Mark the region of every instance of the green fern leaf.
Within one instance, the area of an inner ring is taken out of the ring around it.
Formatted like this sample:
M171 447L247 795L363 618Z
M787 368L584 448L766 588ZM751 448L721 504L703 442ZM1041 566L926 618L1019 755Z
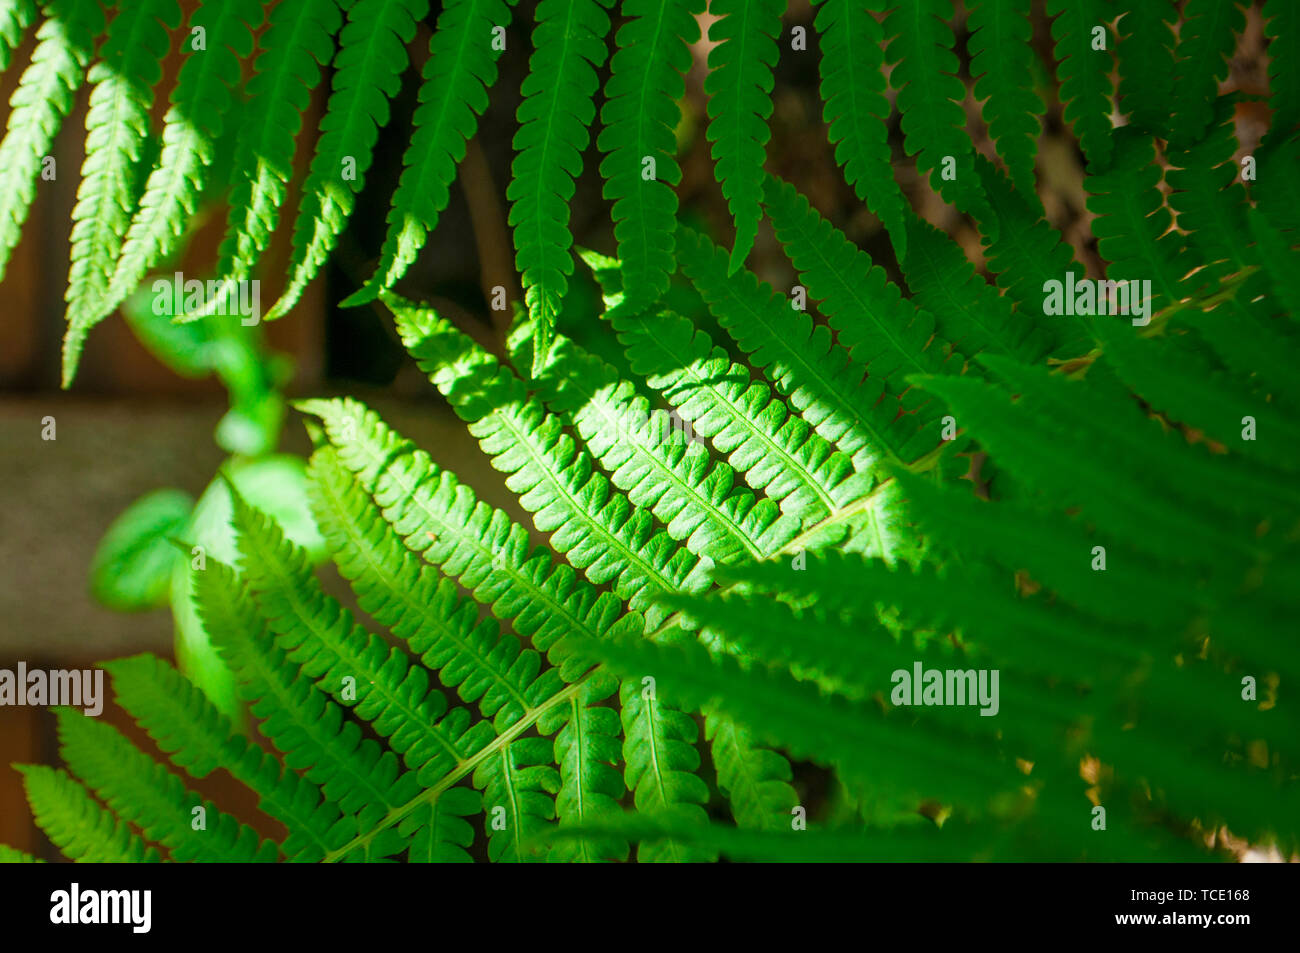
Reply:
M1173 0L1145 0L1124 11L1118 21L1119 45L1119 108L1127 114L1133 124L1150 134L1166 139L1170 121L1169 103L1174 100L1174 85L1178 74L1175 65L1173 27L1179 16Z
M37 16L37 7L34 0L0 0L0 74L7 70L14 52L21 44L26 32L35 21Z
M689 821L703 822L707 817L702 806L708 799L708 787L695 775L701 761L695 745L699 730L690 716L659 702L656 688L644 685L640 679L630 678L622 683L619 693L625 739L623 748L628 788L632 790L637 811L649 815L667 815ZM638 847L637 857L639 862L700 862L716 859L711 852L692 849L672 841Z
M259 748L243 735L237 734L233 723L212 705L204 694L166 662L147 653L103 664L112 677L115 695L120 705L141 725L164 753L196 779L202 779L221 767L260 796L259 808L285 825L289 835L280 848L288 860L314 863L340 844L329 835L340 814L336 806L324 801L318 787L294 771L285 771L273 756Z
M479 115L488 107L488 90L497 79L496 48L492 40L493 32L509 25L512 4L501 0L454 0L445 5L432 40L414 119L414 133L403 160L404 166L388 217L388 233L376 272L364 288L343 301L344 306L363 304L376 298L382 290L391 289L413 263L449 201L454 171L477 127Z
M1111 54L1106 46L1108 39L1106 25L1110 19L1103 0L1048 0L1046 13L1053 18L1051 30L1057 62L1056 73L1060 83L1060 98L1064 106L1064 119L1071 127L1091 167L1103 169L1109 165L1112 149L1111 97L1113 88L1110 76L1113 66Z
M189 318L220 312L239 282L248 280L278 224L293 169L294 146L312 91L335 52L334 38L343 20L338 0L292 0L272 7L267 28L260 41L262 50L247 86L248 102L240 122L233 163L233 181L225 235L221 245L218 272L224 279L217 294L205 302L205 309L187 314Z
M1262 10L1267 22L1264 31L1268 39L1270 105L1273 112L1268 133L1263 143L1263 148L1270 151L1295 134L1300 124L1300 32L1300 8L1286 0L1267 0Z
M820 36L820 94L824 103L823 114L837 162L855 193L883 222L900 258L908 252L904 227L906 202L892 172L892 161L887 132L889 114L884 69L884 32L869 11L883 8L879 2L864 3L859 0L817 0L819 7L814 25Z
M347 11L347 21L339 36L332 90L320 128L321 133L302 194L294 229L293 250L286 287L265 317L272 321L290 310L322 266L350 216L370 164L380 128L389 120L389 102L400 88L401 76L409 62L406 46L416 33L416 24L428 14L428 0L356 0Z
M286 539L276 524L250 507L235 492L233 520L242 557L243 579L275 638L277 647L324 691L341 703L354 700L356 714L370 723L412 770L424 777L439 777L466 760L490 739L490 733L468 727L469 713L458 707L448 716L444 694L430 687L428 671L362 628L347 610L323 592L305 552Z
M260 840L255 831L185 789L179 778L133 745L113 727L73 709L57 709L61 755L71 771L103 800L120 818L137 826L147 838L167 846L176 861L271 862L278 856L274 842ZM204 826L200 827L193 822L202 816Z
M466 850L473 842L474 829L464 818L478 813L483 809L479 792L463 787L456 787L443 792L433 802L419 806L398 831L403 836L412 836L408 856L411 863L470 863L472 859Z
M662 311L650 322L629 315L621 292L606 293L607 314L624 347L634 373L644 377L692 426L694 432L708 438L751 487L781 504L782 511L812 522L865 493L870 478L853 474L851 461L816 434L804 420L790 414L764 385L753 382L747 369L733 362L687 319ZM617 281L617 262L584 252L584 260L608 281Z
M611 696L617 688L617 680L603 672L599 677L588 681L580 692L570 698L568 720L555 738L554 757L559 766L561 786L555 800L561 826L585 827L621 813L617 803L626 790L624 779L615 766L620 760L621 750L618 739L621 727L618 711L598 704ZM629 846L623 840L582 837L552 845L547 860L593 862L626 860Z
M401 772L394 754L382 751L372 739L362 739L357 724L345 720L341 709L331 701L307 678L297 678L298 670L271 641L271 637L230 568L209 559L208 569L196 575L195 603L212 640L239 677L241 690L262 722L258 728L286 755L287 766L304 772L344 814L331 837L371 827L378 818L408 802L419 789L412 774ZM399 852L406 843L385 841L375 846L376 857Z
M741 267L753 245L761 215L764 151L770 132L767 121L772 111L773 67L777 59L777 42L785 0L713 0L708 12L716 18L709 27L709 42L718 44L709 52L705 92L709 97L707 138L712 144L715 172L736 226L736 239L730 256L729 274Z
M569 417L591 453L611 475L611 482L626 493L632 504L649 509L665 525L671 538L682 541L693 554L726 563L744 555L756 558L781 547L798 532L799 520L783 515L771 500L756 501L753 493L737 486L734 471L724 462L706 470L710 456L703 444L677 428L659 410L657 427L646 400L636 395L631 383L620 380L612 367L559 335L541 379L534 381L538 394L552 412ZM525 324L512 337L512 346L518 350L528 341L531 328Z
M72 107L90 61L96 39L105 29L104 13L98 0L72 0L59 8L58 15L46 19L36 33L38 43L12 97L5 137L0 143L0 280L4 275L34 197L38 179L59 128Z
M1177 84L1179 108L1169 116L1171 141L1184 147L1199 140L1213 120L1213 106L1218 94L1219 83L1227 77L1228 66L1238 34L1245 28L1245 16L1234 0L1187 0L1183 8L1177 50Z
M81 312L80 334L72 338L64 360L65 387L72 382L84 330L98 323L132 293L149 270L176 250L205 190L228 114L234 103L233 87L239 82L242 59L252 54L254 29L262 22L262 6L254 0L230 0L221 4L199 6L190 18L189 48L172 93L157 161L149 175L121 249L107 294L97 299L91 309Z
M467 703L477 703L484 716L493 718L493 726L499 733L524 716L528 710L564 687L556 668L539 675L540 657L535 650L522 648L519 640L489 620L479 621L477 606L456 596L456 586L418 558L383 517L382 513L329 447L313 454L311 466L313 508L334 553L339 570L352 584L362 608L398 636L407 640L412 651Z
M601 116L603 127L596 144L605 157L600 164L604 197L614 202L612 214L620 258L624 263L628 307L637 311L648 306L668 289L673 263L673 237L678 202L673 190L682 175L674 156L676 151L674 131L681 115L677 104L686 92L683 76L690 65L689 45L699 40L700 31L695 16L703 11L704 0L624 0L621 11L630 19L618 30Z
M518 115L520 126L513 142L517 152L506 197L511 201L509 224L513 228L517 267L521 274L527 309L538 330L533 365L534 376L541 371L573 269L569 207L596 112L593 98L598 85L597 71L607 59L606 38L611 26L606 9L612 0L543 0L537 8L532 52Z
M170 46L169 32L181 23L181 10L175 0L144 0L127 8L114 19L89 78L93 86L86 122L87 145L77 203L73 211L69 280L66 292L68 331L64 342L67 383L71 383L91 320L101 319L100 300L107 294L139 194L139 167L144 141L150 136L150 112L156 86L162 81L162 61Z
M966 118L961 103L967 92L957 75L958 65L953 34L947 22L954 12L948 0L901 0L885 21L884 30L891 38L885 58L894 65L889 82L896 91L906 154L915 157L918 173L930 173L930 184L944 199L979 220L989 217L973 165L974 144L965 132Z
M483 790L483 804L488 816L488 855L492 862L534 862L546 859L535 839L555 816L554 794L559 788L559 776L552 764L552 744L543 738L523 738L503 747L474 771L474 785Z
M711 752L717 772L719 788L729 799L734 817L739 827L760 830L789 830L794 807L798 806L798 795L791 785L792 771L788 760L775 752L756 745L749 729L730 718L717 712L707 712L705 718L705 735L711 744Z
M161 860L158 850L150 846L123 821L95 801L88 790L66 772L41 765L16 765L17 770L22 774L27 796L36 822L60 851L72 860L87 863L153 863Z
M982 115L1013 182L1026 195L1035 195L1034 168L1041 117L1045 109L1044 102L1029 82L1023 65L1032 54L1030 40L1032 32L1029 0L985 0L970 9L967 22L972 76L976 77L973 94L984 101Z

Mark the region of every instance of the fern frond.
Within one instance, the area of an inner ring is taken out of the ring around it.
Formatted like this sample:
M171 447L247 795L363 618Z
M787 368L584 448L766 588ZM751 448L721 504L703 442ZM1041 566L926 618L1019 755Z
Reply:
M870 477L855 475L848 457L837 452L802 419L789 413L764 385L753 382L747 369L731 360L687 319L663 311L650 323L629 315L621 292L606 289L606 313L622 343L634 373L640 375L690 422L695 432L707 437L751 487L781 504L782 511L810 522L865 493ZM605 282L618 282L618 263L586 251L582 257Z
M20 46L27 31L37 18L37 6L34 0L0 0L0 74L7 70L14 52Z
M21 774L34 820L65 856L81 863L127 863L160 862L158 849L149 845L123 821L95 801L88 790L66 772L41 765L15 765Z
M262 5L254 0L229 0L220 4L198 6L189 20L190 46L170 98L158 159L148 177L124 241L107 293L81 314L83 328L97 324L131 294L150 269L175 251L204 192L227 115L234 102L234 89L241 76L241 61L253 53L253 31L263 22ZM76 367L80 339L73 338L73 349L64 353L64 384L70 386Z
M71 709L57 709L60 752L70 771L96 793L115 814L138 827L146 837L167 847L175 861L271 862L278 857L275 843L261 840L253 830L185 788L178 777L137 748L111 726Z
M604 197L613 201L612 214L620 259L624 262L627 303L632 310L644 309L668 289L673 264L673 236L678 202L673 190L682 175L675 158L675 130L681 114L677 104L685 93L684 75L690 65L689 45L698 41L700 32L695 16L703 11L704 0L624 0L621 11L629 18L616 35L617 52L613 56L601 114L603 127L596 144L605 156L600 165Z
M708 818L702 806L708 799L707 787L694 772L699 768L700 758L695 746L698 730L694 720L684 712L660 703L656 679L647 685L637 674L629 672L630 677L623 681L619 693L625 739L623 747L628 788L632 790L637 811L650 816L663 815L701 823ZM715 855L670 841L665 843L638 846L638 862L697 862L715 859Z
M170 33L181 23L181 9L175 0L141 0L114 18L89 78L93 86L86 122L86 151L78 197L73 213L66 319L68 326L64 347L68 383L74 374L91 321L100 317L100 299L107 293L138 197L139 167L143 144L150 134L150 114L155 88L162 80L162 61L170 46Z
M45 861L24 852L0 843L0 863L6 864L15 863L44 863Z
M756 500L752 492L736 486L735 472L723 461L710 467L708 450L659 414L659 427L650 415L648 402L608 364L559 335L541 378L534 381L539 395L551 412L569 417L591 454L604 466L614 485L625 492L632 504L649 509L665 525L671 538L683 541L692 554L726 563L740 557L758 558L783 546L798 532L799 520L781 513L772 500ZM528 342L532 328L525 324L511 338L516 352Z
M483 804L487 813L488 847L489 859L495 862L535 862L545 860L535 839L555 816L554 794L559 788L559 776L552 764L552 744L543 738L523 738L503 747L475 770L473 784L483 790Z
M987 209L973 165L974 144L965 132L966 118L961 103L967 92L957 74L959 63L954 51L955 39L947 21L953 16L952 4L946 0L901 0L885 20L884 31L891 37L885 59L894 65L889 82L896 91L906 154L915 157L918 173L929 173L930 185L947 201L979 220L987 218Z
M507 485L519 495L522 506L533 513L537 529L550 535L551 545L596 585L606 584L636 612L648 606L653 592L707 587L707 567L655 526L652 514L611 493L609 481L595 470L590 456L563 433L559 419L546 414L536 399L528 400L522 382L433 310L417 309L387 295L386 302L394 312L404 345L480 442L496 468L507 474ZM654 623L653 608L647 618Z
M1009 354L1031 363L1041 358L1047 350L1050 337L1037 321L1026 314L1013 312L1013 298L1000 294L980 276L955 242L940 230L917 215L908 218L908 252L902 262L908 285L919 307L935 317L937 336L971 357L983 351ZM1024 221L1002 219L995 247L1014 248L1024 229ZM1018 274L1018 270L1000 266L998 272Z
M243 580L287 661L301 666L301 671L338 702L355 701L355 713L368 722L404 760L410 769L424 777L442 776L490 740L490 732L469 727L469 712L456 707L449 716L445 695L430 687L428 670L359 625L350 612L324 593L305 552L287 539L275 523L249 506L235 492L233 521L242 558Z
M414 131L403 161L404 167L388 214L388 232L375 273L364 288L343 301L344 305L358 305L375 299L382 290L390 289L407 272L448 203L455 170L477 128L478 118L488 105L488 90L497 78L496 58L498 51L492 40L494 30L504 30L510 21L513 0L454 0L445 4L432 40L414 117Z
M1233 0L1187 0L1183 8L1177 47L1177 84L1179 108L1169 116L1169 132L1171 141L1180 146L1187 146L1199 140L1211 122L1219 84L1228 74L1228 65L1238 36L1245 27L1245 15Z
M542 660L535 650L523 649L518 639L489 620L479 621L477 607L456 595L456 587L411 552L368 495L339 460L332 447L315 452L310 467L312 505L341 573L351 582L361 608L408 643L413 652L467 703L476 703L498 733L521 718L531 708L564 686L555 668L539 675Z
M820 94L823 101L823 116L837 161L854 193L883 221L900 259L907 253L907 237L904 227L906 203L893 173L887 126L890 109L885 97L884 52L884 31L869 11L881 9L881 4L849 0L818 0L815 28L820 36Z
M1177 70L1175 66L1173 28L1179 16L1173 0L1145 0L1126 9L1118 21L1118 54L1120 78L1118 93L1119 108L1128 115L1133 124L1147 133L1165 139L1171 121L1169 105L1173 98Z
M573 268L569 207L596 112L593 98L599 83L596 72L607 59L606 37L612 25L605 9L612 0L543 0L537 7L532 53L518 113L520 127L512 144L517 151L506 196L511 203L509 218L528 312L538 328L533 364L534 377L541 371Z
M1263 148L1270 151L1285 141L1293 137L1300 126L1300 8L1286 0L1266 0L1262 11L1266 21L1264 32L1268 39L1270 106L1273 112L1268 133L1263 143Z
M1151 140L1126 127L1114 133L1115 152L1111 167L1105 174L1088 176L1087 208L1097 216L1093 224L1093 232L1098 238L1098 254L1108 262L1107 278L1137 282L1150 279L1152 295L1149 304L1152 314L1166 303L1179 301L1183 297L1182 280L1186 270L1182 237L1170 228L1171 216L1164 204L1158 185L1162 177Z
M252 703L252 713L262 719L259 729L286 757L286 764L319 785L327 798L336 803L344 815L332 836L350 835L373 824L375 820L411 799L419 788L411 774L402 772L394 754L382 751L372 739L363 739L356 723L344 720L343 711L307 678L298 676L298 667L285 659L230 568L209 558L207 570L195 576L195 604L216 647L237 674L244 697ZM405 848L405 842L388 837L372 847L374 856L388 856Z
M206 311L218 311L239 282L248 280L277 226L293 170L294 144L313 90L335 52L335 37L343 20L338 0L292 0L272 6L267 28L260 40L261 51L247 85L248 103L241 116L232 169L233 181L225 233L220 250L218 273L224 279L219 292L206 302Z
M555 739L554 758L559 767L561 786L555 799L561 827L585 827L621 813L617 803L627 789L624 780L616 766L621 759L619 714L614 708L599 704L614 694L618 681L603 672L599 677L588 680L581 691L570 699L568 717ZM581 838L552 845L547 860L593 862L626 860L629 846L619 838Z
M103 664L111 675L116 699L171 760L198 780L221 768L259 795L262 810L285 825L289 835L280 848L288 860L314 863L340 844L329 835L340 814L336 806L326 800L317 786L294 771L284 769L275 758L236 732L235 727L203 694L168 663L147 653Z
M974 96L984 100L982 116L1015 185L1025 195L1035 195L1034 165L1045 104L1032 85L1023 65L1031 55L1030 0L983 0L969 10L967 22L971 75L975 77Z
M736 235L727 272L733 273L743 265L755 240L761 213L764 154L770 131L767 120L772 111L773 67L777 59L777 41L786 0L712 0L708 12L715 17L708 30L710 43L717 43L709 53L705 92L709 97L707 108L709 123L706 136L711 143L716 175L736 226Z
M1104 170L1110 163L1112 147L1111 99L1113 88L1110 76L1113 66L1112 57L1108 47L1109 36L1106 26L1110 18L1104 0L1047 0L1047 15L1053 18L1051 34L1055 42L1056 74L1060 83L1059 95L1064 108L1064 119L1070 125L1091 167ZM1095 48L1098 42L1104 44L1102 49Z
M350 216L371 161L379 129L389 121L389 102L400 88L401 76L409 61L406 47L429 8L428 0L356 0L347 11L347 21L339 35L332 90L320 128L321 133L305 184L295 224L288 281L279 299L265 315L266 320L276 319L289 311L318 272Z
M530 550L528 533L505 514L478 501L472 490L434 464L427 454L387 427L375 413L355 400L303 402L301 408L320 417L339 458L383 509L384 518L412 550L462 584L471 595L540 651L550 651L561 637L575 632L600 640L619 624L644 632L644 621L634 613L623 616L618 598L581 582L570 566L554 563L547 549Z
M35 194L38 179L59 128L72 107L92 56L95 42L105 29L105 15L98 0L73 0L59 6L58 15L45 20L36 33L38 43L9 103L10 109L5 136L0 143L0 279L3 279L11 254L15 248Z
M400 836L411 837L408 859L413 863L471 863L472 859L466 850L473 842L474 830L465 818L479 813L482 809L481 795L477 791L464 787L454 787L442 793L430 803L422 805L412 812L399 830Z
M718 787L730 802L733 815L739 827L757 830L775 830L790 829L793 808L798 805L798 794L792 786L792 771L788 760L777 753L755 744L751 731L735 720L716 712L706 712L704 725L718 778Z

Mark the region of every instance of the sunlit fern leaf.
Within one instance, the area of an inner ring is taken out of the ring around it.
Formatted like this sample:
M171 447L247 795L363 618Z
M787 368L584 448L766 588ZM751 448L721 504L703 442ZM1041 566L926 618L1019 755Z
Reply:
M1230 0L1187 0L1183 8L1176 53L1177 59L1179 106L1169 117L1170 139L1177 144L1187 145L1199 140L1212 120L1213 108L1220 82L1227 77L1228 65L1237 37L1245 27L1245 16L1238 4Z
M301 192L302 196L294 228L293 249L285 290L265 316L268 321L288 313L323 265L350 215L372 159L379 128L389 121L389 102L400 88L401 76L409 61L406 47L428 10L428 0L356 0L347 11L347 21L339 35L333 83L311 167Z
M618 712L614 708L598 704L614 694L618 682L611 676L604 674L588 682L570 701L568 719L555 738L554 753L562 783L555 799L561 826L586 827L620 813L618 802L628 788L617 766L621 760L619 737L621 726ZM550 849L547 860L593 862L626 860L629 846L618 838L584 838L556 843Z
M906 153L915 157L919 174L929 173L930 186L960 210L982 221L987 218L987 208L973 164L974 144L964 132L966 119L962 104L966 88L956 75L959 63L954 50L954 36L948 22L954 12L949 0L901 0L884 23L885 33L891 37L885 59L894 65L889 84L896 90Z
M390 296L385 300L394 311L404 344L493 460L493 466L507 474L506 482L533 516L538 530L550 534L550 544L595 585L608 584L634 610L642 612L655 592L702 588L707 585L707 562L696 558L657 527L651 513L610 492L609 480L595 470L590 455L563 432L560 420L546 414L538 401L527 399L521 381L433 310L413 308Z
M37 6L34 0L0 0L0 74L7 70L14 52L21 44L26 33L37 17Z
M247 85L248 102L239 127L232 169L233 178L225 236L221 245L218 272L224 283L194 316L219 310L239 283L248 280L275 231L293 172L294 144L313 90L336 51L334 38L343 20L338 0L291 0L272 6L268 26L259 43L262 50L254 65L255 72Z
M519 639L489 619L480 621L477 606L457 595L455 586L411 551L330 447L318 450L311 459L309 492L315 514L342 574L351 582L363 610L404 640L447 688L455 688L463 701L476 704L499 733L521 718L527 710L564 686L555 668L540 675L541 659L536 650L522 648Z
M147 653L107 663L103 666L111 675L116 699L173 762L200 780L220 767L257 794L261 810L284 824L288 835L280 847L287 860L301 862L319 861L340 843L330 835L341 814L335 804L324 800L319 787L294 771L283 768L276 758L236 731L234 726L199 690L168 663Z
M100 300L108 291L139 195L142 148L150 133L150 114L155 88L162 80L162 61L170 47L170 34L181 22L181 10L175 0L143 0L124 9L113 21L89 77L92 87L86 123L86 152L73 220L68 285L66 291L68 329L64 345L68 381L72 378L91 323L101 317Z
M1174 0L1144 0L1128 6L1118 20L1118 55L1120 76L1118 106L1136 126L1151 134L1166 138L1170 122L1169 104L1172 100L1177 71L1175 67L1173 26L1179 18Z
M156 847L150 846L123 821L96 801L88 790L65 771L42 765L18 765L34 819L59 850L70 859L84 863L128 863L157 862L162 860ZM0 853L0 861L9 860Z
M1064 107L1064 117L1077 138L1090 166L1103 169L1109 165L1112 148L1110 140L1112 125L1110 117L1113 86L1110 77L1113 65L1109 44L1111 38L1107 29L1111 14L1103 0L1047 0L1047 14L1052 17L1051 35L1055 42L1056 74L1060 83L1060 97Z
M323 592L305 552L285 538L275 523L253 510L235 493L233 518L244 569L242 578L286 658L340 704L346 704L370 724L412 771L425 778L441 776L465 762L491 739L491 731L471 725L469 713L458 706L449 714L445 695L431 686L428 670L359 625L348 610Z
M445 5L432 39L413 120L414 130L403 161L404 167L388 214L388 232L376 271L364 288L343 301L344 306L365 303L376 298L382 290L392 288L412 264L448 202L457 164L465 154L466 145L477 129L479 115L488 107L488 90L497 78L496 58L505 46L496 42L509 24L513 0L454 0Z
M275 843L261 840L255 831L185 788L179 778L133 745L116 728L73 709L57 709L61 755L72 773L92 790L117 816L141 829L145 837L166 847L175 861L270 862L278 857ZM202 817L202 827L193 822Z
M657 680L648 681L629 671L629 677L623 681L619 694L624 732L623 756L627 764L627 785L634 793L634 802L638 812L648 815L668 815L698 822L707 818L702 806L708 799L708 789L695 773L701 763L695 745L699 731L691 716L658 701L658 690L669 691L669 679L659 689ZM671 842L638 846L637 859L642 862L708 861L715 858L712 853Z
M820 95L824 103L823 114L837 162L855 193L884 223L900 259L907 251L904 223L905 200L893 173L887 126L890 109L885 93L887 87L884 71L884 32L870 11L885 8L878 0L819 0L815 26L820 38Z
M686 92L683 76L691 64L689 46L699 39L699 25L694 17L704 9L704 0L625 0L621 8L628 21L619 29L601 114L603 127L596 144L604 156L600 166L604 197L612 201L618 253L624 264L628 306L636 311L646 307L667 290L673 266L673 236L678 202L674 189L682 175L676 160L675 130L680 118L678 102Z
M37 45L9 103L10 109L5 137L0 143L0 280L4 274L37 190L38 178L45 173L55 135L71 109L78 89L84 81L96 40L105 28L105 16L98 0L68 0L48 8L48 17L37 30Z
M536 862L547 859L535 838L555 816L555 793L559 788L559 776L552 764L552 744L544 738L521 738L501 748L475 769L474 785L483 790L483 804L486 814L489 859L495 862Z
M737 485L734 471L723 461L710 467L709 452L701 441L675 426L664 410L651 413L647 399L637 396L631 383L620 379L613 367L559 335L541 377L533 382L549 410L569 417L591 453L610 474L612 483L625 492L633 504L651 509L674 539L683 540L690 552L722 563L745 557L760 558L789 541L798 532L799 520L781 513L772 500L757 500L753 493ZM525 324L511 338L516 350L526 345L531 327Z
M208 180L228 115L235 103L234 88L239 82L242 60L252 54L253 30L262 22L262 6L254 0L229 0L220 4L199 6L188 20L189 34L181 40L185 58L170 98L157 161L150 172L121 249L107 293L93 302L93 308L81 313L78 327L88 329L116 309L155 265L174 252L197 209ZM69 387L75 374L79 352L79 338L72 338L64 358L64 384Z
M1300 124L1300 7L1286 0L1267 0L1262 11L1266 21L1264 31L1268 39L1270 105L1273 113L1263 147L1270 150L1295 134Z
M707 139L712 143L716 179L720 182L738 232L730 255L729 272L735 272L743 263L754 243L760 218L765 145L770 135L768 119L772 111L773 68L778 56L776 38L780 32L785 0L712 0L708 12L716 18L709 27L709 42L718 44L709 52L705 93L709 95Z
M607 58L606 38L611 26L606 9L612 0L543 0L538 6L528 75L524 80L518 116L521 123L513 144L517 152L507 193L511 205L509 217L527 308L538 329L533 360L533 374L541 372L573 267L569 209L596 113L594 97L598 84L597 72Z
M705 736L708 741L717 773L719 788L730 801L736 822L742 828L774 830L792 830L793 811L798 804L798 795L791 783L792 773L789 761L778 753L756 744L749 729L734 720L715 711L705 714Z
M967 22L972 75L976 77L974 96L985 100L981 114L1016 187L1027 196L1035 196L1034 167L1041 116L1046 108L1023 65L1031 55L1030 0L985 0L970 9Z
M730 334L755 367L768 373L789 403L822 436L850 456L859 471L874 471L881 460L913 460L931 447L916 433L915 418L897 416L897 401L886 395L883 377L863 375L864 367L836 345L831 329L814 323L809 313L746 271L727 277L725 253L697 231L680 229L677 243L682 268L702 294L720 325Z
M195 602L214 643L237 675L245 698L252 703L252 713L262 719L258 729L285 755L286 764L319 785L327 798L337 804L343 815L330 837L349 835L374 824L377 818L411 800L418 788L412 775L401 771L394 754L382 750L372 739L363 739L356 723L344 720L342 710L297 669L272 642L269 632L230 568L209 559L208 568L196 577ZM385 842L379 854L399 852L406 844Z
M853 472L851 461L821 437L803 419L791 414L764 384L754 382L747 368L733 362L687 319L662 311L650 322L629 314L622 293L606 289L606 314L623 345L633 372L645 378L692 426L693 432L708 439L748 484L781 504L782 510L807 521L817 519L865 493L871 478ZM618 263L589 252L582 256L603 281L616 285L619 280Z

